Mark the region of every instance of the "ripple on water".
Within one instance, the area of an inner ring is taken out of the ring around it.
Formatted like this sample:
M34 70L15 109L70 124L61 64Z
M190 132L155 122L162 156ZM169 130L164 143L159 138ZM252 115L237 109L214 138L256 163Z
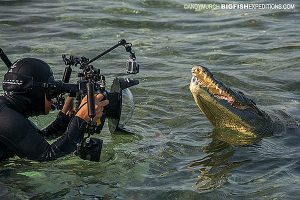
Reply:
M255 10L204 10L200 12L184 9L184 4L189 1L160 1L152 0L108 1L80 0L30 1L10 0L1 2L0 11L0 40L1 46L12 60L28 56L41 58L50 63L58 77L63 71L60 54L64 53L92 57L124 38L133 44L141 69L136 78L140 79L140 85L132 88L136 101L136 105L133 117L127 127L139 136L111 135L106 128L98 137L104 140L101 163L93 163L81 160L72 155L56 161L45 163L34 163L15 158L1 165L0 180L0 196L4 199L18 198L23 199L64 198L181 199L293 199L298 198L299 172L299 132L290 130L283 134L263 139L255 144L242 147L235 147L223 142L213 132L213 127L203 114L198 109L188 88L193 64L201 64L211 69L217 78L230 86L243 91L266 110L287 108L293 111L293 115L299 116L299 32L299 11ZM128 57L120 47L94 64L107 76L108 83L114 76L123 76L124 62ZM40 126L44 126L55 118L56 112L49 116L33 120ZM7 71L2 65L1 76Z

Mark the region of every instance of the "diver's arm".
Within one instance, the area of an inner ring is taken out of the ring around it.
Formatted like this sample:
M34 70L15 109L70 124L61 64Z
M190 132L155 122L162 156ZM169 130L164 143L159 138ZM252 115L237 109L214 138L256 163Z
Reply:
M7 107L6 107L1 110L0 120L6 123L1 123L0 130L0 142L7 148L7 152L11 152L17 155L22 158L27 158L33 160L42 161L53 160L64 155L68 154L72 152L76 149L76 144L81 142L84 134L84 130L86 126L86 121L76 116L71 120L69 124L67 129L62 136L53 143L49 144L45 138L40 135L40 130L27 119L22 115Z
M86 129L87 123L90 119L88 114L87 97L82 100L80 107L81 109L77 112L75 118L74 116L69 124L67 129L63 136L50 145L46 146L43 152L38 158L39 161L52 160L56 158L70 153L76 150L77 144L81 142L83 138L85 129ZM107 100L101 101L105 97L101 94L97 94L95 98L95 108L96 114L95 119L102 117L103 108L110 102Z
M72 119L67 128L67 129L63 135L50 145L48 142L44 143L45 145L39 155L33 158L30 159L32 159L40 161L44 161L53 160L57 158L73 152L77 149L76 148L77 144L81 142L83 138L85 129L87 124L86 121L76 116Z
M32 126L27 128L27 132L23 137L21 141L14 145L15 150L16 154L20 157L24 157L32 160L41 161L45 161L54 160L58 158L67 154L71 153L76 150L76 145L81 142L83 138L86 125L86 121L78 117L74 117L70 122L66 130L63 135L50 145L40 134L38 134L39 130Z
M79 143L82 141L87 123L89 119L88 112L88 107L86 104L86 98L84 98L82 102L81 109L77 112L76 116L72 118L66 130L63 135L50 145L45 138L39 134L40 130L35 127L30 121L20 114L6 107L6 108L2 110L3 114L0 116L0 120L7 123L1 124L0 129L0 140L9 150L9 151L13 152L19 156L33 160L42 161L54 160L60 157L70 153L76 150L77 143ZM102 111L104 106L108 105L108 100L102 101L103 96L102 94L99 98L97 94L95 105L96 113L96 119L102 116Z
M47 138L51 137L55 138L63 135L63 134L66 130L69 123L71 119L71 116L66 115L66 114L61 111L60 111L57 116L55 120L49 126L42 130L41 131L41 135Z
M68 125L73 115L73 99L75 99L71 97L67 97L67 98L64 105L62 109L58 114L56 119L47 127L41 131L41 135L47 138L56 138L63 135L64 131L65 132Z
M44 149L40 155L38 156L36 160L43 161L56 159L57 158L70 153L76 150L77 144L81 142L83 138L85 129L86 129L87 123L90 119L88 114L87 97L82 100L80 107L81 109L77 112L75 118L74 116L69 124L67 129L63 136L50 145L45 145ZM101 94L98 94L95 98L95 108L96 114L95 119L102 117L103 108L109 103L108 100L100 101L105 97Z

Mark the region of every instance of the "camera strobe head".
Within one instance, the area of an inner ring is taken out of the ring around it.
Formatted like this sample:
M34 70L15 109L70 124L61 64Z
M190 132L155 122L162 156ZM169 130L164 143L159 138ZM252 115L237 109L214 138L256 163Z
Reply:
M135 74L139 73L139 64L137 63L135 58L130 58L128 61L127 66L128 68L127 73L130 74Z

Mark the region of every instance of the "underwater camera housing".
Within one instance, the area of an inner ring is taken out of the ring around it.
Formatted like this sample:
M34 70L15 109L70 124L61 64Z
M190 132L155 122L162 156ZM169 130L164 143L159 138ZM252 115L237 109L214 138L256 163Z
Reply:
M131 133L124 129L124 124L120 122L122 113L124 94L132 95L128 88L135 85L139 84L139 81L131 78L114 78L110 91L106 89L106 84L105 77L100 70L93 67L91 63L120 46L124 46L126 51L130 54L127 64L127 74L137 74L139 71L139 65L136 61L135 53L132 50L132 44L125 41L127 40L122 39L117 44L95 57L91 59L84 57L78 57L62 55L63 60L66 66L62 80L63 81L55 81L51 83L42 84L46 89L46 96L50 99L56 98L55 108L61 109L65 101L64 94L68 94L72 97L76 97L77 102L76 105L76 112L80 109L80 104L85 95L87 96L88 112L90 119L86 128L87 135L80 144L77 145L76 154L82 159L99 162L103 141L97 138L92 138L91 135L95 133L100 133L103 127L106 118L108 118L109 131L112 133L122 132L123 133ZM109 99L109 104L104 109L102 118L96 122L93 120L96 115L95 106L95 94L102 93L105 99ZM69 83L72 71L72 67L74 67L79 66L78 78L79 78L76 84ZM12 65L12 64L4 52L0 48L0 57L9 69Z
M122 132L128 133L120 122L122 110L123 91L132 86L139 84L140 81L129 78L114 78L110 91L106 90L106 85L105 76L101 74L99 69L96 69L90 64L104 55L121 45L125 47L126 51L130 53L130 56L127 65L128 68L127 73L132 74L137 74L139 71L139 65L136 61L135 53L132 50L132 44L128 43L124 40L120 40L116 45L107 50L90 60L84 57L79 57L81 58L70 56L68 59L64 54L62 57L65 63L69 67L66 67L62 82L61 87L55 87L54 92L59 91L68 91L71 95L71 96L75 94L74 91L64 88L69 81L72 70L71 66L79 65L82 71L78 75L79 79L78 84L78 91L76 92L77 106L78 108L83 97L87 94L88 108L88 112L91 119L87 127L88 136L84 138L80 145L78 143L76 153L81 158L87 160L99 162L103 141L97 138L91 138L90 135L94 133L100 133L104 124L105 118L108 118L108 124L110 133ZM109 100L109 105L104 108L104 115L99 122L95 123L92 119L96 116L95 107L95 93L100 93L104 95L105 99ZM58 106L62 106L63 99L62 94L57 95L53 95L57 97Z

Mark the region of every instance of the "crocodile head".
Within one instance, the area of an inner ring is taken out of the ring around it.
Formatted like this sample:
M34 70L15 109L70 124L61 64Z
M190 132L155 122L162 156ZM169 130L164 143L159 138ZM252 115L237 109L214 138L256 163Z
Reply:
M215 78L211 72L206 68L201 66L197 66L192 68L192 77L190 85L190 89L197 104L200 109L214 126L217 128L221 128L229 130L237 131L245 135L256 138L258 136L269 134L272 128L270 117L265 112L260 110L253 101L245 96L242 92L233 90Z

